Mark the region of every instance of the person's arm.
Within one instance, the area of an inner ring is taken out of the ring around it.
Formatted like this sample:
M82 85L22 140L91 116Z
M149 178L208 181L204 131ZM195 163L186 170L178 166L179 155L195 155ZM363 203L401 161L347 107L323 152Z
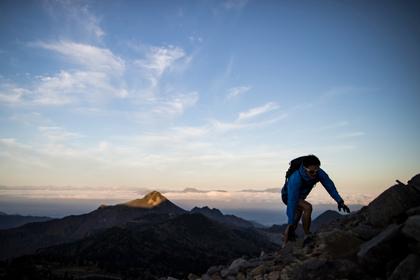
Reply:
M299 193L301 185L301 178L299 172L294 172L289 178L287 183L288 193L287 213L288 219L288 224L290 225L294 224L295 215L298 202L299 198Z
M319 177L322 184L327 191L333 199L337 202L339 211L343 210L345 212L350 213L350 209L348 207L344 202L344 201L339 194L333 182L329 177L327 173L321 169L317 172L319 172Z
M334 183L333 182L325 171L321 169L318 170L320 181L324 187L330 195L338 204L343 202L343 200L337 191L337 190Z

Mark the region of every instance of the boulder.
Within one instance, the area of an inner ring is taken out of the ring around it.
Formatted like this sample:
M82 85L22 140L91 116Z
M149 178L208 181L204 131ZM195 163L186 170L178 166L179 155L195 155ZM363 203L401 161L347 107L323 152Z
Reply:
M420 174L418 174L416 175L408 181L408 185L410 185L414 187L418 190L420 191Z
M401 225L392 224L379 234L370 240L362 244L359 251L357 255L359 262L368 270L376 274L384 275L386 273L386 269L383 268L390 263L397 262L406 254L405 247L402 243L404 242L401 237L400 233Z
M236 274L243 268L248 266L248 262L242 258L241 258L234 260L228 269L233 273L231 274Z
M388 279L389 280L402 280L415 279L416 274L420 271L420 257L414 254L410 254L402 261L400 263L395 269L392 274Z
M415 207L411 208L406 212L407 216L409 216L420 215L420 205L419 207Z
M217 273L221 271L224 267L225 266L220 265L218 266L213 266L208 269L206 274L211 275L215 273Z
M378 234L379 234L380 230L381 229L379 229L367 224L360 224L351 230L358 238L359 238L363 240L370 240L370 239Z
M317 249L329 257L334 258L349 257L355 255L359 251L359 247L363 241L351 233L346 231L336 229L328 232L323 232L318 235L319 239L317 243L318 248Z
M409 209L420 205L420 193L412 187L406 186L395 185L386 190L375 199L368 205L368 221L374 226L383 228L397 220Z
M403 228L402 231L404 235L410 238L412 238L420 242L420 215L416 215L414 216L410 216L405 223Z
M249 266L248 262L245 259L241 258L238 259L234 260L228 268L222 269L220 273L222 277L226 277L238 274L239 271Z

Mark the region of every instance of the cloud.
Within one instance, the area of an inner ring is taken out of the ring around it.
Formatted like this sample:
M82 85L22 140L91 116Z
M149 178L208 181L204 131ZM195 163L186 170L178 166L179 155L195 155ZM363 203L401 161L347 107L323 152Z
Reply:
M49 43L41 42L28 44L58 53L64 57L66 62L77 65L80 69L72 70L61 70L54 74L37 76L32 78L28 84L24 86L18 86L11 82L4 81L0 87L0 101L5 104L14 105L29 105L60 106L75 103L83 103L85 102L96 103L111 97L124 98L128 96L128 91L125 86L125 82L122 76L125 70L125 62L120 58L112 53L110 50L89 45L66 41L61 41L57 42Z
M99 71L115 75L122 74L125 68L125 64L122 59L112 53L109 49L101 48L92 45L84 44L68 41L61 41L49 43L43 42L33 43L32 45L40 47L45 49L54 51L62 55L68 59L68 62L83 66L90 70Z
M239 121L242 121L250 119L266 113L272 111L276 110L280 107L274 102L270 102L262 106L253 108L245 112L240 112L237 120Z
M22 113L18 112L14 114L8 119L19 124L21 124L29 126L40 126L45 125L43 126L49 125L53 125L53 121L47 118L39 112L28 112Z
M227 98L230 99L237 97L244 94L250 90L252 88L249 86L240 86L238 87L234 87L229 89L228 92Z
M337 138L342 139L349 138L353 138L363 136L366 134L363 132L359 131L357 132L350 132L341 134L337 136Z
M175 62L181 60L182 58L186 58L186 53L182 48L171 46L166 47L150 47L146 54L146 58L134 61L137 66L144 70L145 75L151 84L151 88L154 89L158 84L162 76L166 71L170 70L173 66Z
M5 81L0 80L2 83L0 86L0 103L12 105L21 104L23 101L24 97L28 92L28 90L13 84L8 83Z
M85 137L84 136L78 133L72 132L70 132L61 127L53 126L43 126L39 127L39 130L49 141L54 142L63 142L81 138Z
M198 102L199 96L197 92L192 92L187 94L180 94L173 96L168 99L161 101L152 109L152 113L163 115L179 115L183 114L186 109L193 106Z
M70 33L67 35L74 35L75 32L77 36L91 38L98 40L102 39L106 34L100 25L100 18L99 18L91 12L89 6L83 2L75 1L68 1L64 0L54 1L47 0L42 2L50 17L55 21L55 25L60 26L62 30L66 30Z
M267 189L247 189L240 191L243 192L252 192L250 193L256 192L258 193L262 192L269 193L280 193L280 189L282 188L269 188Z
M28 166L33 167L41 167L43 168L47 166L44 160L40 158L39 153L35 152L32 145L20 143L14 138L0 138L0 165L7 162L7 166L11 167L11 163L16 162L22 167Z
M67 71L63 70L58 73L50 76L39 76L34 79L31 85L25 89L25 98L21 98L21 103L25 104L49 106L60 106L75 103L96 103L100 100L104 100L111 97L123 98L127 96L127 91L124 87L120 86L118 82L113 81L112 77L108 74L103 72L85 71Z

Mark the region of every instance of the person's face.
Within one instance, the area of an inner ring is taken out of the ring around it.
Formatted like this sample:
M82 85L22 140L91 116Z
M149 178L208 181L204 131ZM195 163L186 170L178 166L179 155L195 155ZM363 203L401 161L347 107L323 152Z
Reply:
M304 167L306 172L307 173L309 177L314 178L315 178L317 173L319 170L319 166L315 165L311 165L307 167Z

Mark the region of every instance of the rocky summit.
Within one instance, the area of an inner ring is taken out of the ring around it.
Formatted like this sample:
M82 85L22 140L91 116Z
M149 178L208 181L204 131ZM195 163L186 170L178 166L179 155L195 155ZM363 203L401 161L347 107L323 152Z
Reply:
M157 191L152 191L140 199L131 200L131 201L124 203L124 205L132 207L149 208L155 207L155 206L159 205L164 202L167 201L167 198Z
M368 205L358 211L324 225L313 236L312 240L304 246L302 240L290 242L276 252L266 254L262 251L261 256L253 258L239 258L228 264L209 267L206 273L199 275L190 274L188 280L235 279L301 280L312 279L346 279L377 280L381 279L396 280L420 280L420 173L405 184L399 182L385 191Z

